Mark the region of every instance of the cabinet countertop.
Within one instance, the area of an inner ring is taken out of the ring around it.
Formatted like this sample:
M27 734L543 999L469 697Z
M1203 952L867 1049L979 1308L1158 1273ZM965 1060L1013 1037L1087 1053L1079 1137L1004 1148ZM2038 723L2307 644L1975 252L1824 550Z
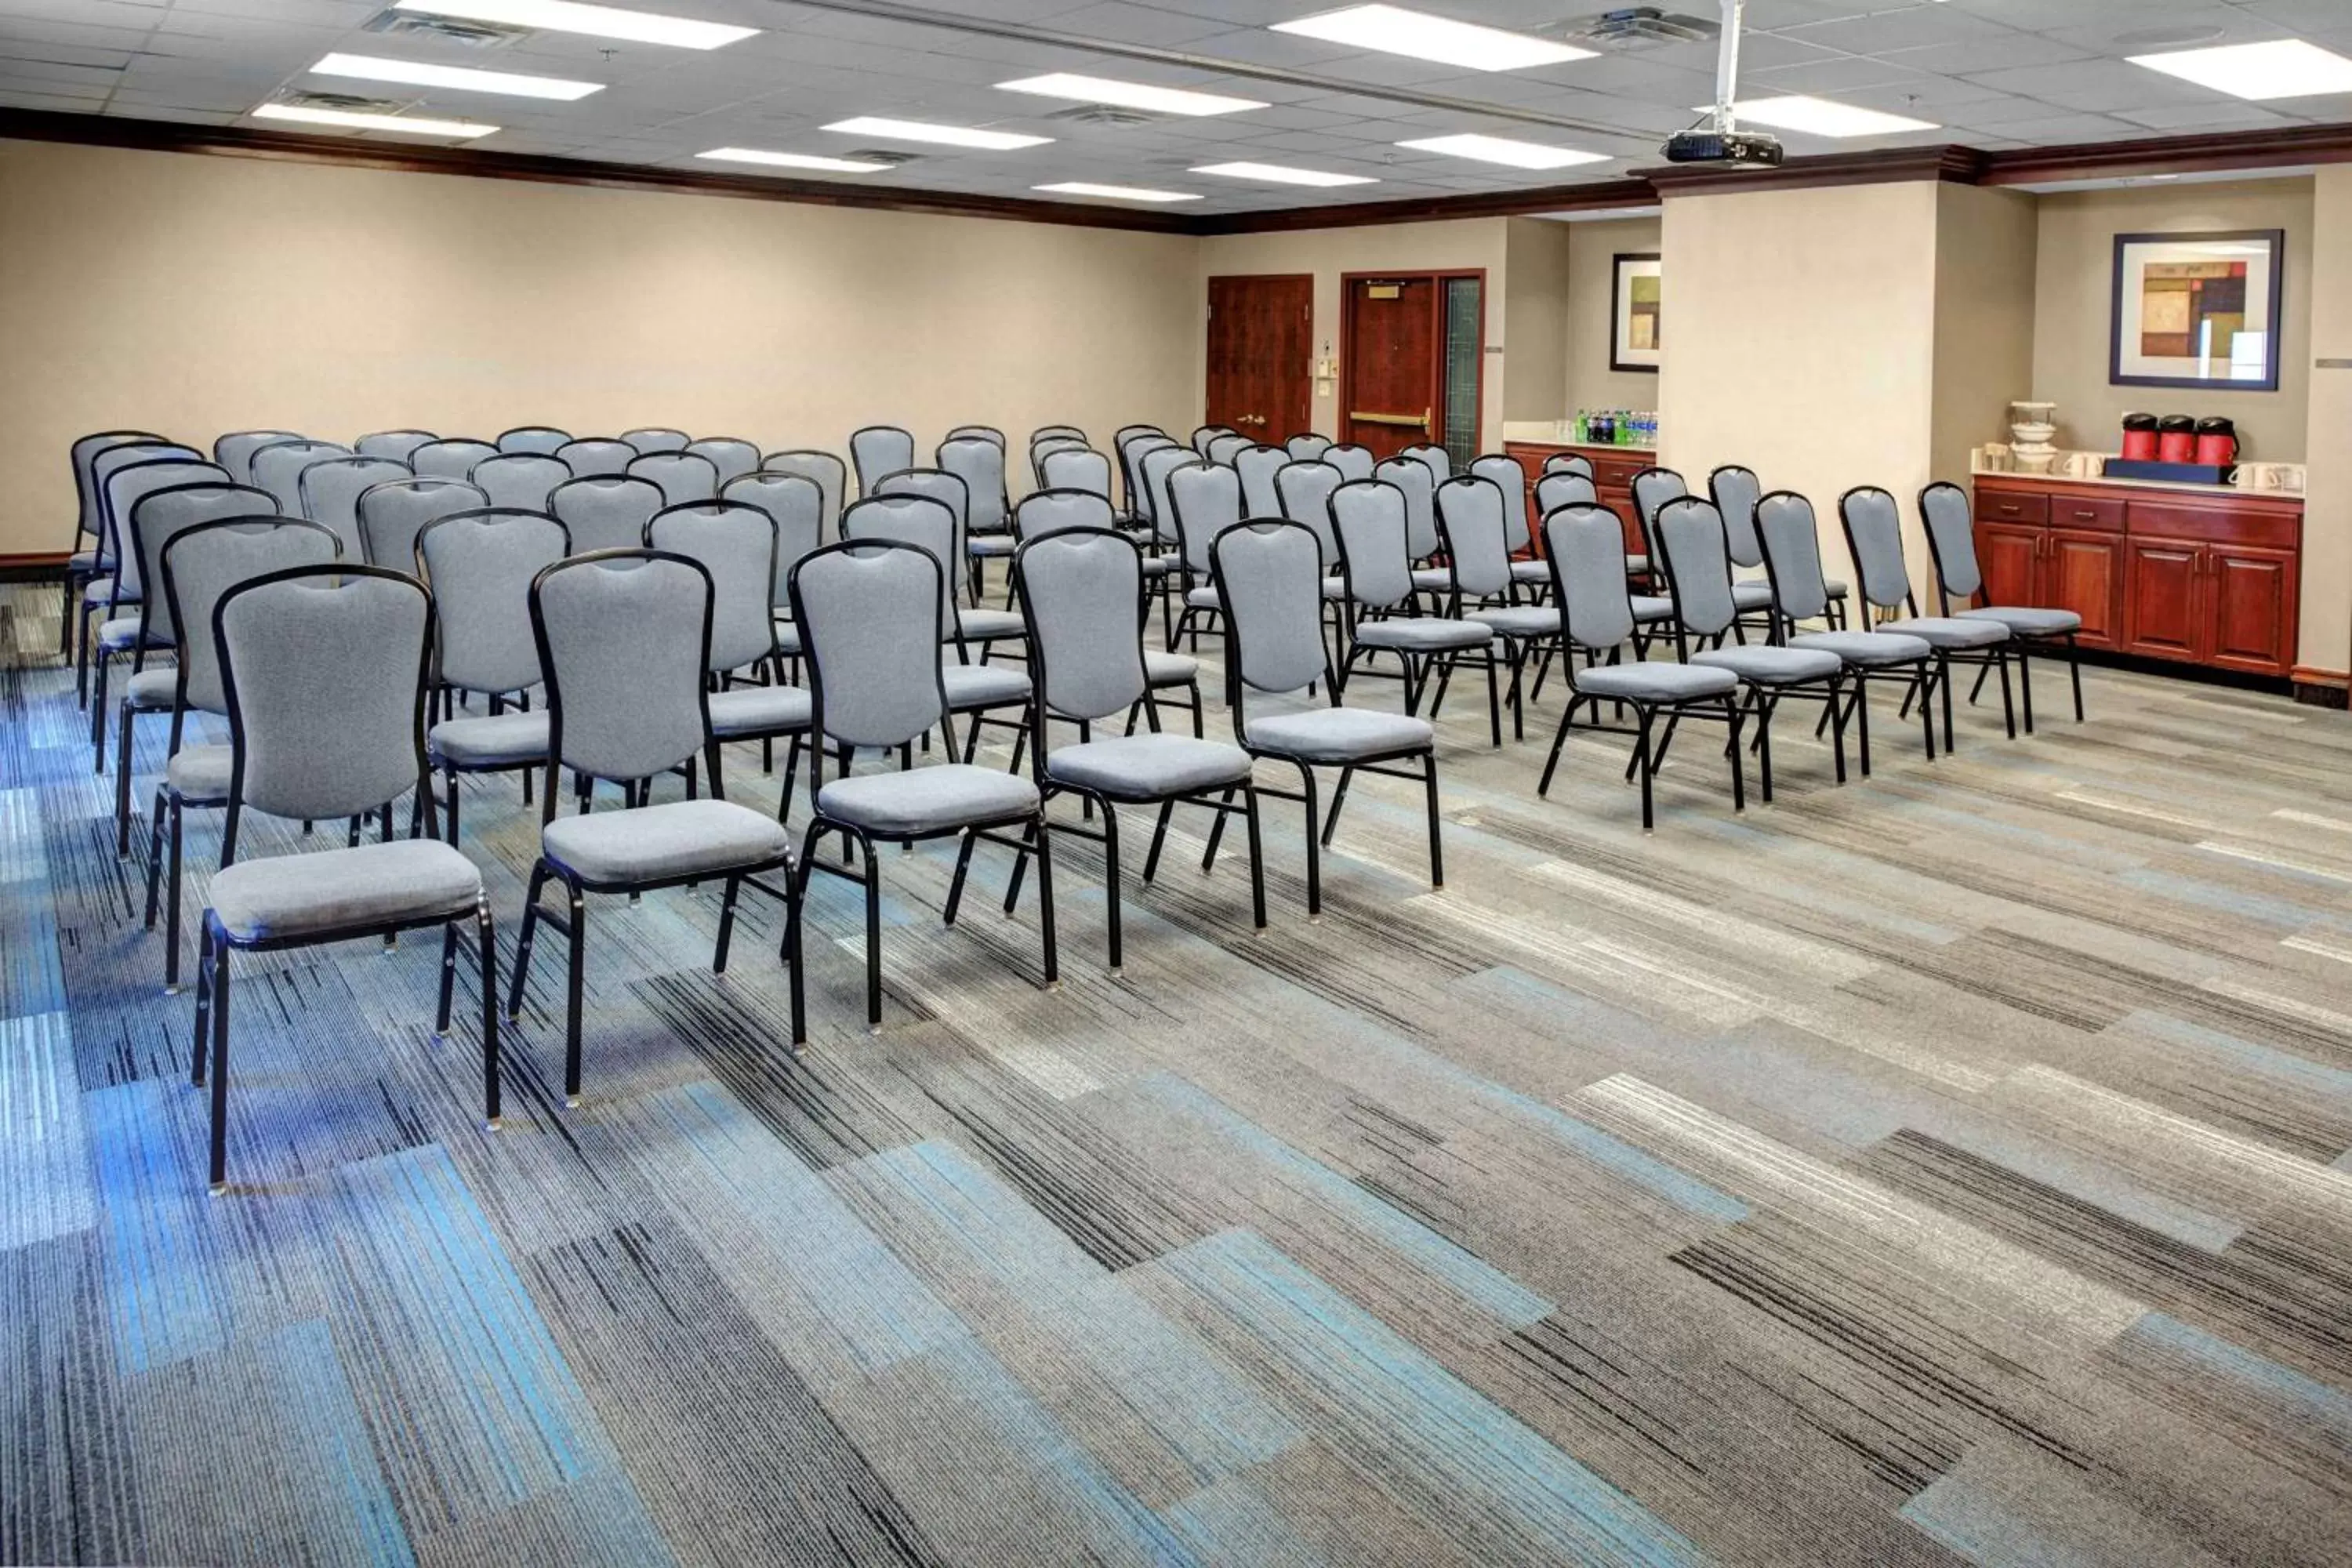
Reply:
M2004 470L1978 470L1971 475L1972 481L2012 482L2027 488L2051 487L2088 490L2149 490L2301 507L2306 499L2303 493L2248 489L2236 487L2108 477L2086 478Z

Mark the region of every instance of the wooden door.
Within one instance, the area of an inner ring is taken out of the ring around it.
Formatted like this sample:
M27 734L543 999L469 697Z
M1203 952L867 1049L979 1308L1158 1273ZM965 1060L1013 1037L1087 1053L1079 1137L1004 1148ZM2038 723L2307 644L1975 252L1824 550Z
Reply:
M1340 439L1365 446L1378 458L1389 458L1405 447L1440 438L1437 419L1443 340L1439 282L1433 276L1345 279L1348 342L1343 345L1344 386Z
M2216 665L2268 675L2290 673L2295 654L2296 557L2293 552L2232 545L2212 545L2207 549L2210 608L2208 656Z
M1311 427L1312 281L1310 275L1213 277L1208 279L1205 424L1226 426L1259 443L1276 445Z
M1975 525L1976 553L1982 580L1982 598L1987 605L2029 606L2045 604L2038 569L2043 547L2044 531L2035 526L1979 521Z
M2028 603L2074 611L2084 621L2076 638L2082 646L2111 648L2122 646L2124 575L2121 560L2124 540L2113 533L2057 529L2049 532L2041 581L2041 597Z
M2126 542L2127 601L2126 651L2149 657L2185 659L2200 658L2204 637L2200 586L2204 552L2199 544L2184 542L2131 539Z

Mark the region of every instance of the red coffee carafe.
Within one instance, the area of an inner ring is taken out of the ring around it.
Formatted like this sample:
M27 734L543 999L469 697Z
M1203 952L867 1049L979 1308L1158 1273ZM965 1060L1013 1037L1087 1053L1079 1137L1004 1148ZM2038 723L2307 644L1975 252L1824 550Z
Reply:
M2196 421L2189 416L2165 416L2158 421L2158 460L2167 463L2188 464L2195 461L2196 443Z
M2152 461L2157 459L2158 447L2158 417L2151 413L2128 413L2122 419L2123 437L2121 457L2135 461Z
M2201 466L2226 467L2235 463L2238 446L2233 421L2226 417L2213 416L2201 419L2197 423L2193 461Z

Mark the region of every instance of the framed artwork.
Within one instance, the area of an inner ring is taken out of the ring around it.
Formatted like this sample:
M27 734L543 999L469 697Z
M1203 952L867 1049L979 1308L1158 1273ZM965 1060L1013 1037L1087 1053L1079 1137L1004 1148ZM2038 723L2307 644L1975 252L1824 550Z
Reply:
M1656 372L1660 367L1662 349L1661 284L1661 258L1660 254L1617 254L1613 259L1611 369L1621 372Z
M2279 387L2284 234L2282 229L2210 233L2124 234L2116 236L2111 313L2111 384L2273 391Z

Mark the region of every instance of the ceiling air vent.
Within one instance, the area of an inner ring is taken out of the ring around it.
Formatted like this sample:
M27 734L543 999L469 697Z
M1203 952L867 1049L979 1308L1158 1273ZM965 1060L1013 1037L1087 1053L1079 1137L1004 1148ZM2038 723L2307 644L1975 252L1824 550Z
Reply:
M532 28L419 13L389 10L379 14L362 26L362 31L384 36L427 38L474 49L499 49L534 36Z
M1100 127L1129 128L1153 123L1166 117L1127 107L1104 104L1087 104L1057 111L1045 117L1055 121Z
M404 99L372 98L359 95L320 91L290 90L278 95L272 101L288 106L353 113L394 115L416 107L423 100L415 98Z
M850 160L899 166L919 160L922 155L899 149L860 149L845 153L826 154Z
M1566 39L1608 49L1629 50L1681 43L1711 41L1720 36L1721 26L1717 19L1669 13L1661 7L1645 5L1616 8L1569 22L1563 36Z

